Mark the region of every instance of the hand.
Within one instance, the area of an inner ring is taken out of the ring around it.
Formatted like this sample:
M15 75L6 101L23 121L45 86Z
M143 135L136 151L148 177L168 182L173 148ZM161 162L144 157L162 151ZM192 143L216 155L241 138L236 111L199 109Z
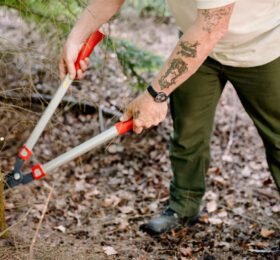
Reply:
M143 130L151 127L157 125L165 119L167 112L167 102L160 103L156 103L147 91L142 94L135 99L129 104L125 113L120 120L123 121L127 121L133 117L133 131L139 135Z
M72 80L77 79L82 79L84 76L86 71L90 64L90 62L89 58L80 61L80 65L81 69L80 68L77 72L75 68L75 63L77 59L79 52L83 45L83 43L75 43L72 41L68 39L65 44L60 58L59 65L59 76L62 81L68 72L69 73Z

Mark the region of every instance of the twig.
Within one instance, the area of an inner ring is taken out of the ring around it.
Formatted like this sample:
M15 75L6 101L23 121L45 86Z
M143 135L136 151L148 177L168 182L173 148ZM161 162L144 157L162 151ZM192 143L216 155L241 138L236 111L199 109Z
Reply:
M42 224L42 222L46 213L50 199L52 195L54 189L53 186L52 186L49 193L45 203L45 205L41 216L34 235L30 246L29 255L29 260L33 260L34 258L34 248L36 240L38 236L39 230Z
M99 123L100 130L102 133L105 129L104 123L103 112L103 108L101 105L98 110L98 113Z
M250 249L249 252L263 254L275 254L280 255L280 248L278 249L273 250L275 249L266 249L260 250L254 249Z
M264 191L256 189L252 189L254 190L252 191L258 195L260 195L267 198L271 199L275 199L277 201L278 199L276 194L276 192L274 197L274 194L268 193L267 193Z
M248 220L254 223L258 223L261 226L268 226L274 229L276 229L280 230L280 227L278 227L277 223L268 223L268 221L264 222L260 221L253 217L247 216L249 215L242 214L235 212L231 209L228 207L224 207L222 208L231 212L231 213L240 217Z
M31 93L30 95L26 95L17 93L13 93L11 90L11 93L7 92L3 94L0 91L0 103L1 101L4 107L4 105L8 106L11 104L7 104L3 101L10 101L10 103L14 102L16 100L23 102L27 101L28 102L29 102L31 98L32 105L36 103L36 104L47 105L53 98L53 96L39 93ZM81 111L86 114L92 114L96 113L98 108L87 100L78 100L77 98L70 96L64 96L60 104L70 109L77 109ZM99 110L100 111L101 110L103 118L104 116L109 117L113 116L118 118L122 116L122 113L118 111L118 107L117 106L115 110L101 106L100 105ZM22 110L22 107L15 107L17 108L21 108Z
M24 220L29 214L32 208L32 206L16 223L10 226L0 233L0 237L8 231L10 230Z
M102 111L103 115L104 113L106 114L113 115L113 117L120 118L122 115L122 113L118 111L115 111L111 109L104 107L102 107Z

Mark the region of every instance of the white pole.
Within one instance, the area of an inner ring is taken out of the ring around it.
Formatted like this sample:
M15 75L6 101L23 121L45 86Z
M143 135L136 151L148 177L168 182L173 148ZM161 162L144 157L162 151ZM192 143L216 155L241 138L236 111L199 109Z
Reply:
M39 138L50 119L53 114L67 91L72 82L72 81L69 76L70 75L67 75L59 87L53 98L47 107L40 119L38 123L31 134L25 145L31 151Z
M85 153L102 144L110 140L119 135L117 128L114 126L92 138L76 147L65 153L59 156L45 164L41 166L45 172L48 173L54 169L59 167L64 164L76 158Z

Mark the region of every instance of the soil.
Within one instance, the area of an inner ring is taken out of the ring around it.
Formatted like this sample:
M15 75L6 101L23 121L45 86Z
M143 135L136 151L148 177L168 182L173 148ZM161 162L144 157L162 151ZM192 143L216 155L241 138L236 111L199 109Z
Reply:
M50 173L42 180L6 191L6 220L11 232L11 240L0 239L0 259L28 259L31 244L49 193L53 187L53 192L34 247L34 259L135 259L139 260L182 259L278 259L279 255L268 250L280 248L280 211L279 196L267 168L263 145L251 121L243 109L232 87L228 85L219 103L215 120L215 126L211 143L212 153L211 166L207 174L207 192L204 197L200 221L197 225L154 238L139 231L139 226L151 217L160 213L168 204L168 188L172 174L168 157L168 144L169 136L172 131L172 122L169 115L163 123L139 135L130 133L113 141ZM15 13L0 10L0 91L2 96L8 93L30 96L30 93L53 94L58 84L56 67L53 62L57 56L57 50L46 51L46 45L50 40L42 41L31 25L26 25ZM115 55L96 48L93 61L100 65L90 69L83 81L75 82L69 94L81 103L88 102L98 109L102 106L114 111L121 111L138 92L129 86L129 79L123 74ZM48 161L100 132L100 116L96 113L85 113L81 110L73 109L70 104L60 107L34 149L35 156L25 170L38 160L44 162ZM44 103L35 105L21 101L15 97L14 101L2 99L0 111L0 150L1 164L0 171L9 172L13 166L17 152L25 142L44 109ZM129 40L142 48L167 57L177 39L177 27L171 18L165 24L152 17L141 17L131 11L117 18L111 25L112 34ZM107 116L103 117L106 129L118 120L115 116Z

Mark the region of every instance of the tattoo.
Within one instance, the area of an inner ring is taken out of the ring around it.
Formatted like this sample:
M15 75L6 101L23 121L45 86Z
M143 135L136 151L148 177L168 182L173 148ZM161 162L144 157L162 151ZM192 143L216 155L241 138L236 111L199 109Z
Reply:
M224 8L220 8L216 10L207 10L209 9L202 10L202 14L204 18L205 24L203 27L203 30L208 32L211 33L214 27L215 27L219 24L220 20L231 13L232 7L226 7Z
M165 74L160 78L158 82L162 90L163 89L168 88L172 85L176 83L176 79L182 75L184 73L188 71L188 65L180 58L174 58L170 63L170 65Z
M140 114L140 112L141 111L137 110L133 112L133 119L138 119Z
M181 50L176 53L185 57L191 57L193 58L197 56L197 47L200 45L198 41L197 41L194 43L193 44L187 41L183 42L184 41L180 42L180 44Z

